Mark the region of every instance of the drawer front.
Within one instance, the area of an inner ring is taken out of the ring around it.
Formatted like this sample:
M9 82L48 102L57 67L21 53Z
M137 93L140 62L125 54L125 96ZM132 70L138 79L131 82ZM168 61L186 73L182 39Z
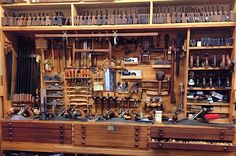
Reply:
M69 144L73 143L72 142L72 126L69 124L59 124L31 123L25 123L5 122L3 123L2 124L2 136L3 141L27 142L48 143Z
M163 138L184 139L190 139L209 140L228 141L233 141L234 139L234 129L230 128L209 129L207 128L194 128L170 127L151 127L150 136L156 138Z
M227 146L221 145L214 145L198 144L189 144L173 143L163 143L149 142L148 145L150 148L165 149L176 149L181 150L179 149L186 150L191 150L208 151L215 151L230 152L234 152L236 151L236 147L234 146L229 146L225 145Z
M147 127L138 126L122 125L75 125L75 145L99 146L114 147L118 147L143 148L147 148Z

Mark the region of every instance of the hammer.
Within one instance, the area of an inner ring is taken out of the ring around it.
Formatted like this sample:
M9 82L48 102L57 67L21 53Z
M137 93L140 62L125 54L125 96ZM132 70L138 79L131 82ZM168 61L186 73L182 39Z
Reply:
M158 71L156 74L156 78L158 81L158 90L159 94L161 94L162 84L162 79L163 81L165 77L165 73L162 71Z

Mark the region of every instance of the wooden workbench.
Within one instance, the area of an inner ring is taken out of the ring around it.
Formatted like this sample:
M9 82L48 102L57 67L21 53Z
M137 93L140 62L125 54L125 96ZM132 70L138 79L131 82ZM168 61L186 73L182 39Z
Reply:
M161 138L197 139L206 140L217 140L226 141L234 143L234 133L235 129L232 127L218 127L175 125L166 125L162 124L158 125L131 123L92 122L60 121L38 121L32 120L20 121L6 120L1 120L1 129L2 133L1 142L1 151L7 150L22 151L49 152L75 153L119 155L139 155L146 156L159 155L163 156L170 155L197 155L210 155L219 156L224 155L231 156L235 155L235 146L227 147L225 146L200 144L191 144L169 143L158 144L151 142L151 136L155 136Z

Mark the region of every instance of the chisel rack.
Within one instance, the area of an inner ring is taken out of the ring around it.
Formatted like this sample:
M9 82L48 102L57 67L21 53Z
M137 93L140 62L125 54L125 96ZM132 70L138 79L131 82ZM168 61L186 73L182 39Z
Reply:
M92 91L93 89L91 85L92 82L91 81L92 78L90 74L89 69L68 69L65 71L66 77L65 76L66 82L66 88L67 104L69 105L82 106L86 106L91 105L89 99L91 99L92 95Z

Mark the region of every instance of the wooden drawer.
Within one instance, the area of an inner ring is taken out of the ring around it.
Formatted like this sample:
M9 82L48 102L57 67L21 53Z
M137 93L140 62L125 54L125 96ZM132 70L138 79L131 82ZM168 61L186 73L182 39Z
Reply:
M75 125L75 145L97 146L113 147L142 148L147 148L147 127L143 126L120 125L119 125Z
M187 139L192 140L190 139L206 140L225 141L233 141L234 139L234 129L232 128L215 128L217 129L209 128L193 128L175 127L151 127L150 136L153 138L158 138L181 139Z
M165 149L170 149L187 150L192 150L209 151L219 151L230 152L234 152L236 151L236 147L234 146L215 145L199 144L191 144L175 143L161 143L153 142L149 142L148 145L150 148Z
M29 142L46 143L71 144L72 142L72 125L70 124L56 124L52 123L48 124L46 123L42 123L12 122L3 122L2 125L2 140L5 141L25 142Z

